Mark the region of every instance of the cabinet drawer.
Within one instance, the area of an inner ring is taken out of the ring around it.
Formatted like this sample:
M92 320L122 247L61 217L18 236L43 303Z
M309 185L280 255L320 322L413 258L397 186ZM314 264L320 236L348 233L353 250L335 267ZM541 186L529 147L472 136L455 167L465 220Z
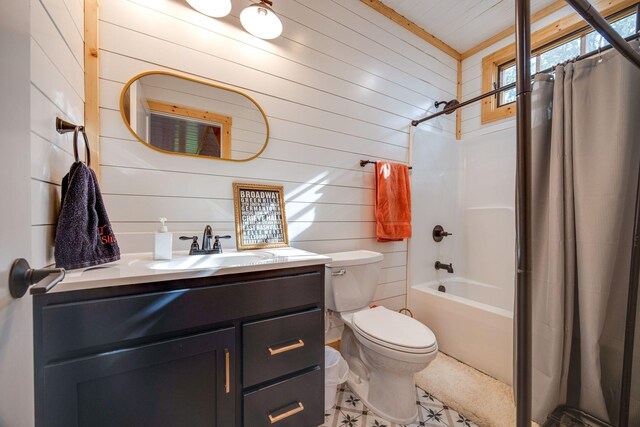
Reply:
M180 331L205 327L234 319L316 303L323 298L323 277L314 271L310 273L259 280L244 281L207 287L178 289L170 291L49 305L42 307L41 323L42 331L35 337L42 340L41 345L44 361L68 357L70 351L75 358L83 349L114 344L120 347L125 341L160 335L174 334Z
M243 326L243 385L247 387L316 365L322 366L324 355L324 341L323 314L321 309L314 309L305 312L248 323Z
M259 427L314 427L324 424L324 381L322 369L317 368L312 371L244 395L244 426Z

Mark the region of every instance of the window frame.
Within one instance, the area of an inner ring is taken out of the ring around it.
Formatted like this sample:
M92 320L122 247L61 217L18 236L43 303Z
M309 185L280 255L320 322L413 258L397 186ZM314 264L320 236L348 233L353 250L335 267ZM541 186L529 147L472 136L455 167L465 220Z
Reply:
M576 39L585 37L594 30L577 15L571 15L533 33L531 47L533 56L538 56L558 46ZM500 80L500 69L515 62L515 44L511 44L483 58L482 63L482 94L495 89ZM498 95L484 98L481 105L481 123L484 124L514 116L516 112L516 102L499 105L499 93ZM610 22L622 19L637 12L636 6L640 1L622 1L600 12ZM585 49L584 39L581 43L581 53ZM541 67L539 59L537 67Z

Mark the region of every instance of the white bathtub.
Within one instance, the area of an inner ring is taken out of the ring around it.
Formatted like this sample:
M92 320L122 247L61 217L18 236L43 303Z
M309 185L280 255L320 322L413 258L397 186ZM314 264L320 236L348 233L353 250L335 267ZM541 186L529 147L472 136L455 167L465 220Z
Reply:
M427 325L435 334L441 351L507 384L512 384L513 348L513 295L498 287L458 278L440 282L431 282L414 285L411 290L410 306L415 318ZM437 291L440 285L445 285L446 292Z

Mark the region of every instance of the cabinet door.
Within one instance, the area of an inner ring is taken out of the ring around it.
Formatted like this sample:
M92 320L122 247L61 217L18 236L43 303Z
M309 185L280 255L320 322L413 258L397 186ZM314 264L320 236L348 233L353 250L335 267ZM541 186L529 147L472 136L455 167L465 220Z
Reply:
M228 427L235 425L235 383L235 327L222 330L168 340L132 348L127 348L69 361L49 364L44 369L44 410L37 424L41 426L87 427L202 426Z

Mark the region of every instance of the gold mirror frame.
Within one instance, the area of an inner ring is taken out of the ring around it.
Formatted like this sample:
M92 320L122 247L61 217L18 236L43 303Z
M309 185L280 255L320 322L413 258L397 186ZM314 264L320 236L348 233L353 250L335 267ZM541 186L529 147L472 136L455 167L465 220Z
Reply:
M184 75L163 71L148 71L139 74L130 79L125 85L121 92L119 106L121 118L129 131L140 143L147 147L162 153L176 155L199 158L200 159L209 159L221 161L240 162L246 162L254 159L258 157L263 153L267 146L269 141L270 131L269 123L266 115L264 111L257 101L250 96L238 90L231 88L197 79ZM257 107L263 118L265 123L266 132L264 146L254 155L245 159L228 159L204 156L195 154L183 153L175 152L161 149L141 139L131 127L129 122L125 116L124 105L125 94L133 83L139 79L148 75L163 75L180 78L185 80L236 93L243 96L248 99Z

